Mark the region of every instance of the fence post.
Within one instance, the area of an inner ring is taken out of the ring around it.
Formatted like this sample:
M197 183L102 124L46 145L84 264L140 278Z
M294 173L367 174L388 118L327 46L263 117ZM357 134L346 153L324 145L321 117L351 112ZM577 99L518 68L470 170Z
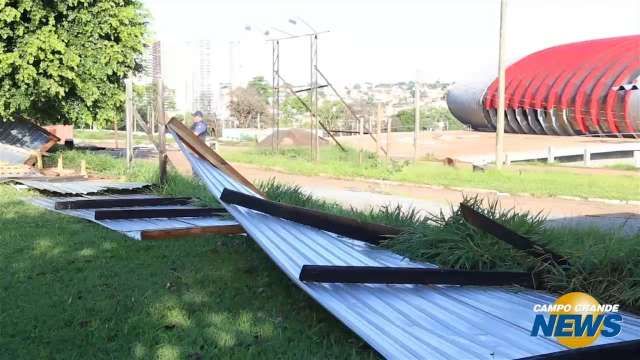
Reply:
M391 135L392 117L388 117L387 121L387 125L386 148L386 159L389 160L390 158L390 151Z
M583 155L584 165L586 167L590 167L591 165L591 157L590 150L587 148L585 148L584 151L584 157Z
M555 160L553 152L553 149L550 145L547 150L547 163L553 163Z
M361 135L360 141L362 141L362 137L364 133L364 122L362 118L360 116L358 119L359 127L359 131L360 137ZM362 146L363 145L359 146L359 164L362 165L363 159L363 151Z

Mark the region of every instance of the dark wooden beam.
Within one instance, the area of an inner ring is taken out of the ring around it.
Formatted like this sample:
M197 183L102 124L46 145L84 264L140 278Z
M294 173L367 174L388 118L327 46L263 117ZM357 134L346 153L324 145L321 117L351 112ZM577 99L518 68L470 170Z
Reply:
M96 199L85 199L62 201L56 201L54 207L56 210L75 209L90 209L109 208L122 207L145 206L188 205L193 200L188 197L162 197L132 198L122 198Z
M284 204L256 197L232 190L228 189L224 189L221 195L220 200L226 203L240 206L294 222L310 226L354 239L361 240L369 243L376 244L393 236L400 234L402 230L392 227L384 225L362 222L354 219L296 206Z
M538 355L518 359L520 360L590 360L613 359L636 359L640 358L640 340L631 340L599 345L591 346Z
M482 271L472 271L430 268L381 267L369 266L338 266L316 265L304 265L299 276L299 280L307 282L340 283L398 284L436 284L496 286L518 285L534 289L534 283L532 275L526 272Z
M205 235L229 235L244 234L245 232L241 225L220 225L218 226L212 226L198 227L179 229L153 230L149 230L141 231L141 240L159 240L182 237Z
M168 208L166 209L125 209L99 210L95 211L94 219L97 220L133 219L142 218L166 218L189 217L208 217L227 212L226 210L221 208Z
M477 228L492 235L498 239L507 243L513 247L526 253L533 257L541 259L547 258L559 265L564 266L569 265L568 261L562 256L538 244L526 237L519 234L514 231L482 214L465 204L461 203L460 207L463 217L468 223Z
M210 162L215 167L222 171L229 176L235 179L256 193L264 196L264 194L225 160L198 137L188 128L176 118L174 117L165 125L176 134L184 143L188 147L202 158Z

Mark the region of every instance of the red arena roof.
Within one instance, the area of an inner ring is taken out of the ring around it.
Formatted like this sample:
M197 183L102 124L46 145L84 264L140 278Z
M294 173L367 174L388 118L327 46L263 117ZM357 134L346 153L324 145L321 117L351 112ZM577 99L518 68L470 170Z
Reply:
M533 53L510 65L506 70L505 107L505 132L557 135L613 135L633 137L640 137L640 91L638 87L640 76L640 35L618 37L585 41L556 46ZM448 105L453 114L462 122L478 130L491 131L495 129L498 81L494 79L489 85L456 84L448 93Z

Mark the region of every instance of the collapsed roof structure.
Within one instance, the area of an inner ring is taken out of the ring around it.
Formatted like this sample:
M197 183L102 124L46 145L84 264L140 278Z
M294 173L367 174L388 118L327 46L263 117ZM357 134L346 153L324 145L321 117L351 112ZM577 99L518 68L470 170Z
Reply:
M463 282L440 281L447 272L432 264L417 263L386 250L344 235L341 227L355 225L345 222L331 229L313 225L309 219L291 208L280 207L269 201L249 182L218 155L199 140L178 121L172 120L167 124L180 148L191 164L193 171L247 233L293 282L387 359L509 359L531 357L549 359L574 358L588 359L603 354L629 354L640 349L640 318L630 314L624 314L625 331L616 338L600 337L594 346L583 349L569 349L548 336L530 336L534 317L531 310L535 304L551 304L556 297L543 292L515 286L496 286L485 278L485 286L443 285ZM524 239L519 239L520 246L529 247ZM481 226L490 227L485 221ZM461 281L470 274L463 274Z
M31 122L24 120L11 120L7 121L0 121L0 162L6 162L12 164L33 164L35 158L34 151L45 153L60 140L59 138L43 128Z

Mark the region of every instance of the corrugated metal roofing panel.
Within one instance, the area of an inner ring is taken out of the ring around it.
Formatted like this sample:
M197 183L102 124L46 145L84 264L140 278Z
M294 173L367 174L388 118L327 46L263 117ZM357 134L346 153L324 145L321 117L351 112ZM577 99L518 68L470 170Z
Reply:
M415 266L431 267L435 265L415 263L389 251L373 247L365 243L340 237L320 230L233 205L222 204L291 280L385 357L395 359L510 359L565 350L564 346L552 339L541 336L533 337L529 335L535 314L531 311L535 304L551 304L556 298L543 292L517 288L480 287L476 286L339 284L304 283L297 278L303 265L358 265L408 267ZM219 198L223 189L227 188L258 196L185 148L178 137L174 136L196 173L215 197ZM640 318L624 313L624 331L615 339L600 337L596 344L636 339L640 338Z
M109 190L132 190L141 188L151 185L147 183L133 182L119 182L103 180L69 181L40 181L29 179L16 179L14 181L35 189L62 194L86 194L97 193Z
M51 140L58 140L57 137L46 130L37 125L27 121L16 120L14 121L0 121L0 143L4 144L11 145L33 150L39 150Z
M19 164L23 164L32 156L31 152L25 149L15 146L0 143L0 163Z
M61 198L38 198L26 199L30 203L45 208L49 210L84 219L97 223L112 230L120 232L134 239L140 240L140 231L153 230L182 229L205 225L198 225L198 223L209 226L237 225L236 221L222 217L214 216L202 218L190 218L186 217L168 218L151 218L129 219L105 220L95 220L95 209L82 209L56 210L54 206L56 201L68 201L73 200L88 199L87 197L71 198L67 197ZM197 208L189 205L179 206L166 206L128 207L125 209L150 209L173 208ZM94 197L102 199L110 197Z

